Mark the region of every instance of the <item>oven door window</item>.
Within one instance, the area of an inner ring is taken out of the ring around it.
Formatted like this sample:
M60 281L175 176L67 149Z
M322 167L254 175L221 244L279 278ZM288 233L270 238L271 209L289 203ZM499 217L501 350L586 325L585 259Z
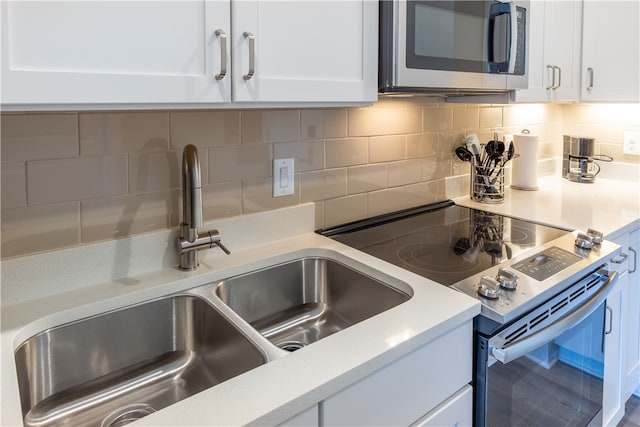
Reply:
M524 356L505 364L489 357L487 382L488 390L486 426L587 426L602 408L603 381L603 340L604 304L579 324L568 330L561 336Z

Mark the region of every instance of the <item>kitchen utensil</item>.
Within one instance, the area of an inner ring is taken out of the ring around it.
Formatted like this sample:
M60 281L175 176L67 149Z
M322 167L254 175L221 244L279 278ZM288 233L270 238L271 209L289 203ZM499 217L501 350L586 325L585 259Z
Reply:
M471 152L476 159L476 163L480 164L482 163L480 155L481 149L481 145L478 136L475 134L469 134L465 139L465 145L467 149Z
M455 151L458 158L464 162L470 162L473 155L471 152L464 147L456 147Z

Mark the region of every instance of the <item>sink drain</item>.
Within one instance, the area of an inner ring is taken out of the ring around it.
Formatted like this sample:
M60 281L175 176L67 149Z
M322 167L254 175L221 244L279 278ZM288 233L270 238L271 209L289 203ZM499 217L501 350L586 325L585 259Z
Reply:
M278 344L277 346L282 349L286 351L292 352L300 349L304 347L305 346L302 342L296 341L286 341Z
M113 411L105 417L99 427L120 427L137 420L156 411L152 406L142 403L138 403L121 407Z

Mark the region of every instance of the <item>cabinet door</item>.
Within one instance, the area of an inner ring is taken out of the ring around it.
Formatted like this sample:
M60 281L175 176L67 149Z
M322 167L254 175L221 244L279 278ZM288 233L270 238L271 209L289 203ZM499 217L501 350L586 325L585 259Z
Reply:
M628 234L628 247L623 247L623 251L628 253L629 257L628 262L628 279L626 291L626 295L623 295L624 312L623 323L624 327L623 338L623 354L625 386L623 398L626 400L637 388L640 393L639 385L640 387L640 274L638 270L638 252L640 249L640 228L638 228Z
M232 1L233 51L233 101L248 102L374 102L377 98L377 2L361 0L325 1L318 0L300 1L242 1Z
M116 1L2 1L2 104L58 104L138 104L194 102L221 102L230 100L230 78L215 79L221 68L221 45L223 38L215 35L218 28L228 34L230 29L230 5L228 1L155 1L135 0L123 2Z
M640 14L640 1L585 1L583 7L583 39L582 84L581 97L582 101L631 101L636 102L640 101L640 32L638 22Z
M616 425L623 416L625 410L621 387L623 379L622 358L621 346L622 342L621 337L622 322L621 315L623 311L622 306L622 291L626 286L628 275L627 271L623 271L618 277L618 282L607 298L606 304L605 327L605 347L603 397L603 426Z
M581 43L581 1L573 0L563 1L547 1L545 12L545 30L547 34L544 40L545 49L545 75L547 79L547 87L552 86L549 93L551 101L578 101L580 93L580 71Z
M409 425L419 419L455 394L459 390L471 381L472 375L473 352L472 345L472 322L467 322L398 360L388 365L323 401L321 405L321 418L324 426L342 426Z
M540 102L555 101L570 102L579 100L580 83L579 85L581 26L581 2L577 0L561 1L539 0L530 2L529 13L530 36L529 41L529 89L516 92L516 101L521 102Z

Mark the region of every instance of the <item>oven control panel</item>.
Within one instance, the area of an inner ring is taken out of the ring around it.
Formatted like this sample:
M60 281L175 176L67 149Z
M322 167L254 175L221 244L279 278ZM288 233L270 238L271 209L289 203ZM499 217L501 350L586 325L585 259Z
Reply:
M512 268L525 274L539 281L543 281L553 276L573 264L579 262L582 258L563 249L553 246L541 252L511 266Z

